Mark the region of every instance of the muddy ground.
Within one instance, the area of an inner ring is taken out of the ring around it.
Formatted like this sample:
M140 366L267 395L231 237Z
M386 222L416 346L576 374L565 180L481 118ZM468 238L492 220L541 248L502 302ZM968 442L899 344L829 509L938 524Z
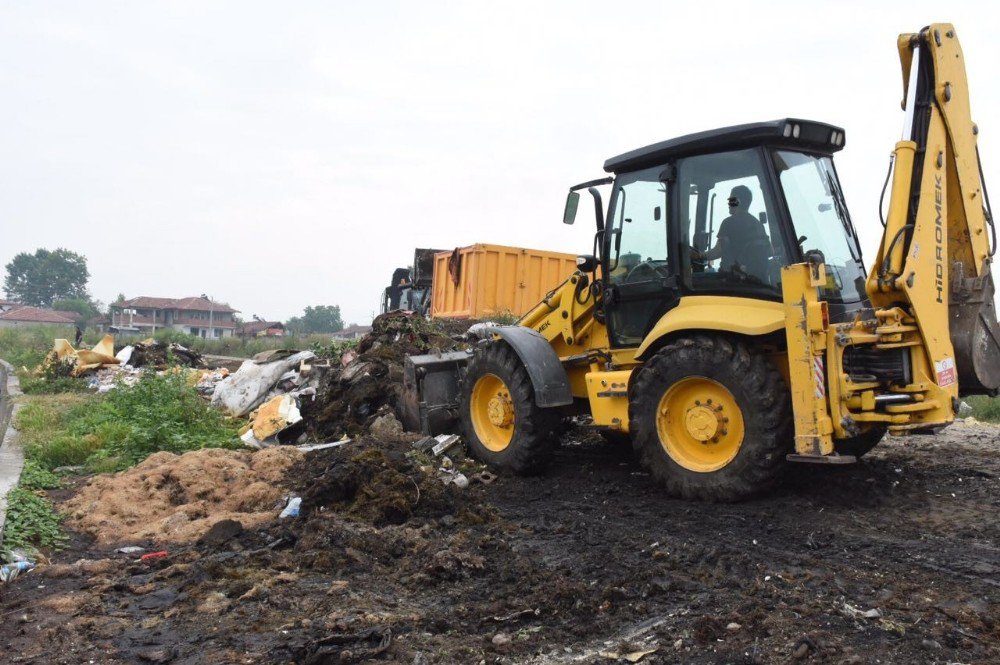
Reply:
M402 455L409 444L363 444L310 454L288 481L309 486L300 517L242 531L230 522L199 542L170 545L168 557L144 564L79 536L49 564L0 589L0 639L6 663L330 663L369 662L436 663L599 663L627 653L645 663L990 663L1000 661L998 478L1000 474L1000 428L959 424L940 435L888 440L853 468L795 466L789 479L768 497L730 506L667 499L623 449L574 432L564 440L550 473L539 478L506 478L461 489L441 484ZM348 476L372 479L353 486Z

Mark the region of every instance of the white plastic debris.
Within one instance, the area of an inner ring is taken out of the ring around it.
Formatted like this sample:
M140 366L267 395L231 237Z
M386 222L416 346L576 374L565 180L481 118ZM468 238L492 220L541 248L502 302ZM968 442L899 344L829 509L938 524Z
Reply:
M117 353L115 357L119 360L122 365L128 364L131 358L132 354L134 350L134 346L128 345L123 348Z
M237 371L216 385L211 402L215 406L221 407L234 416L242 416L247 414L263 402L273 388L287 372L298 367L303 361L315 358L315 354L310 351L303 351L282 359L260 364L252 360L245 361Z
M438 442L432 447L431 451L435 456L439 456L451 448L459 442L460 438L458 435L441 434L434 438Z
M301 498L297 497L291 497L286 506L279 515L279 518L298 517L301 503Z

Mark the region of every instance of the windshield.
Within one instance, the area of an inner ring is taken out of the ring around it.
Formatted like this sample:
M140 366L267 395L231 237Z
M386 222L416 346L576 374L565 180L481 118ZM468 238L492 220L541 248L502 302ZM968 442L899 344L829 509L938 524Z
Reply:
M864 287L864 272L859 249L831 158L779 150L774 153L776 167L791 218L803 255L818 250L822 255L827 268L828 278L826 287L821 289L821 296L829 300L856 301L861 299Z

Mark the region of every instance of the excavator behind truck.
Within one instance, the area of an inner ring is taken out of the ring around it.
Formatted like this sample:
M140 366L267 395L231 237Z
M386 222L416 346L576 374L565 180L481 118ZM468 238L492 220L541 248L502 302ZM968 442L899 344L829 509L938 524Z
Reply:
M971 119L963 54L952 24L935 24L897 39L904 84L904 134L895 147L888 209L881 243L871 270L865 273L857 235L842 194L832 156L846 145L843 128L796 118L742 125L672 139L606 160L609 176L571 188L563 222L574 223L582 189L593 194L596 223L593 255L579 257L577 271L513 326L485 328L473 352L410 358L406 373L407 388L415 392L425 430L460 420L471 453L496 467L527 474L542 469L554 446L553 431L566 416L588 419L593 426L629 435L643 465L675 496L711 500L738 500L768 488L788 461L848 464L871 450L886 433L934 432L954 421L960 394L996 394L1000 384L1000 343L991 270L996 238L977 147L978 128ZM606 214L597 186L612 185Z

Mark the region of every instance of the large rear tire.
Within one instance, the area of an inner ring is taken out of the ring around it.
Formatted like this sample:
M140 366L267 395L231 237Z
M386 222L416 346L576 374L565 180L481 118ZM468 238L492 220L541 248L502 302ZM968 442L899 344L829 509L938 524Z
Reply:
M544 470L556 445L553 433L560 421L560 415L556 410L537 407L531 380L519 357L505 342L498 341L477 352L469 364L464 383L461 405L461 421L470 455L497 469L524 475L536 474Z
M762 353L741 342L719 336L699 335L679 339L664 347L641 368L630 390L630 428L639 460L672 495L688 499L735 502L766 490L775 483L793 446L793 425L789 391L774 364Z

